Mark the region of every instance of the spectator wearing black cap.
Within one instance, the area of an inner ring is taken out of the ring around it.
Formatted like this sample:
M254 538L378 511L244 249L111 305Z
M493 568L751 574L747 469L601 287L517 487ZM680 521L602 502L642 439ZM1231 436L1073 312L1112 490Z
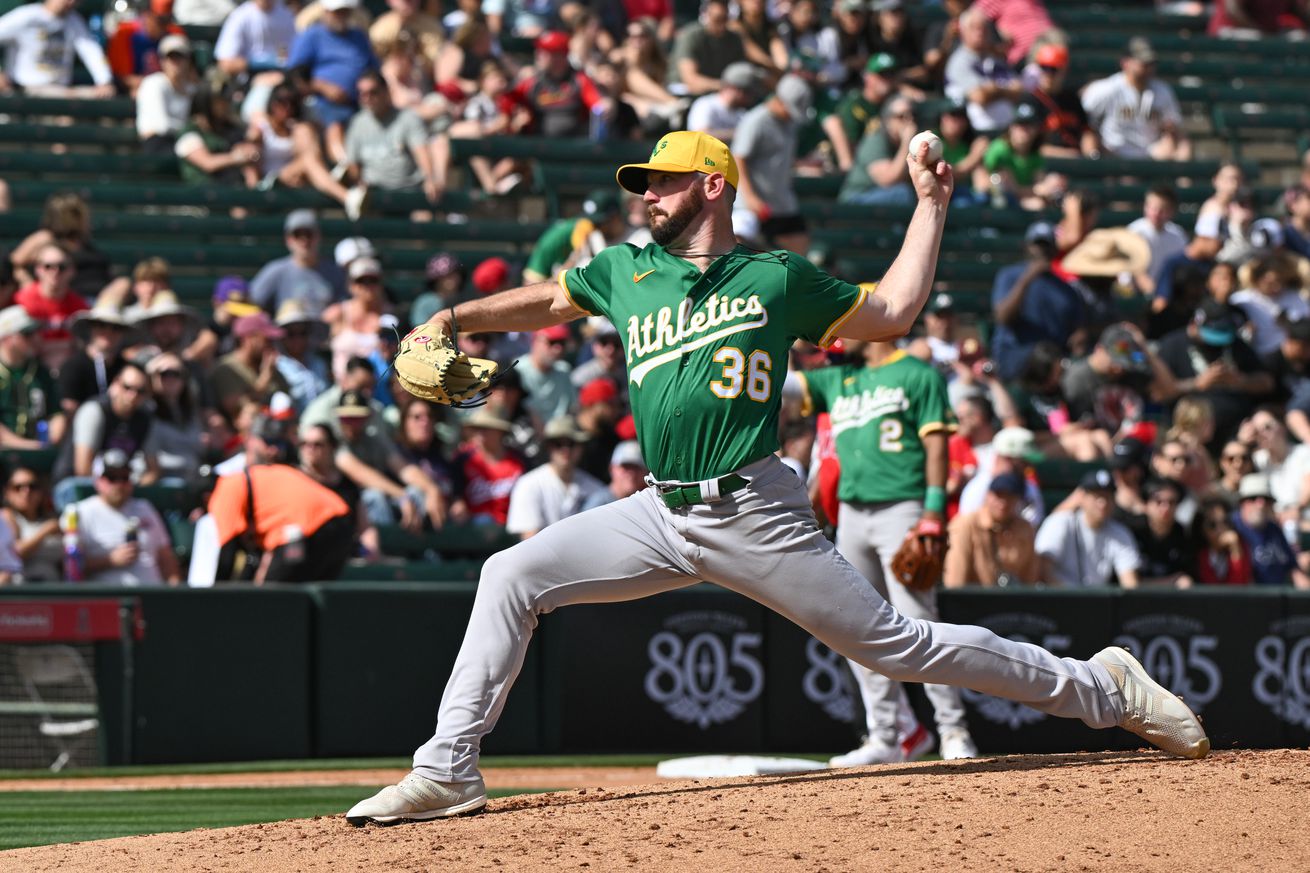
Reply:
M1047 582L1069 588L1100 587L1115 583L1124 588L1138 587L1138 569L1141 561L1134 537L1129 529L1112 518L1114 482L1109 472L1102 469L1089 471L1082 479L1069 509L1062 509L1052 513L1041 526L1036 536L1036 550L1046 560Z
M574 385L579 389L599 378L605 378L611 381L617 386L625 386L627 382L627 367L618 331L608 319L601 317L595 317L588 320L588 326L591 330L591 357L573 369L571 376Z
M93 472L96 495L77 502L78 538L85 562L86 581L94 583L138 586L179 585L181 580L180 571L166 527L157 510L147 501L134 497L130 458L126 452L113 447L96 460Z
M1149 446L1134 437L1125 437L1115 443L1107 461L1115 486L1113 515L1116 520L1128 524L1144 514L1146 506L1144 487L1150 471L1152 454Z
M1119 323L1106 328L1087 357L1073 363L1065 370L1061 383L1071 419L1091 429L1105 431L1107 441L1143 419L1149 402L1172 398L1177 393L1169 370L1153 353L1135 325Z
M941 108L935 130L941 138L943 159L951 166L957 180L951 203L961 205L978 205L987 201L990 187L989 174L982 163L991 142L988 136L975 132L968 118L966 101L956 99L947 101Z
M409 322L414 325L424 324L438 312L452 307L463 299L467 269L452 253L440 252L429 259L425 268L425 284L427 289L416 297L410 307Z
M1176 512L1186 493L1182 485L1171 479L1152 479L1145 486L1145 512L1133 520L1129 527L1135 538L1141 559L1139 574L1141 583L1175 587L1183 589L1192 587L1195 558L1199 544L1176 518Z
M992 341L992 356L1002 379L1013 380L1018 376L1030 351L1040 341L1051 341L1065 354L1082 352L1086 339L1082 327L1086 308L1077 290L1051 271L1051 263L1056 253L1055 230L1048 222L1037 222L1027 229L1024 246L1025 262L1004 267L997 274L993 287L991 301L996 326Z
M953 368L960 359L960 348L956 340L957 321L954 297L945 291L938 291L930 299L923 312L924 335L912 341L906 349L909 353L935 366L945 374L949 380L954 375Z
M1196 394L1208 400L1214 412L1215 436L1210 446L1214 448L1231 438L1262 397L1274 390L1274 380L1248 345L1238 337L1236 320L1228 307L1217 301L1206 301L1196 311L1191 323L1166 335L1159 343L1157 353L1174 377L1176 394Z
M1046 172L1045 159L1040 149L1042 127L1045 116L1033 100L1021 100L1016 104L1012 118L1002 134L992 141L983 158L983 165L988 174L992 198L999 200L1002 195L1007 203L1032 211L1045 209L1064 192L1067 182L1061 174Z
M1032 526L1019 515L1018 510L1025 488L1024 478L1016 473L1006 473L992 479L982 506L975 512L958 514L949 525L950 548L947 552L943 575L944 585L951 588L979 585L985 587L1007 587L1033 584L1042 581L1041 559L1035 549L1036 532Z
M1119 157L1140 158L1152 157L1158 160L1189 160L1193 149L1183 128L1180 107L1172 88L1155 76L1156 54L1146 37L1136 36L1129 40L1121 61L1121 72L1107 78L1092 82L1083 90L1082 103L1092 123L1097 129L1106 151Z

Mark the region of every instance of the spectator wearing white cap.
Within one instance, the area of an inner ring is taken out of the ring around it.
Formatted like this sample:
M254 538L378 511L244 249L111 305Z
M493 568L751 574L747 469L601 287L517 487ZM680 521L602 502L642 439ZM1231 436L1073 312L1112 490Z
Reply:
M190 119L192 96L196 89L197 76L192 61L192 47L184 35L170 34L159 42L160 69L143 77L136 91L136 127L144 152L151 154L172 154L177 136Z
M321 234L316 214L310 209L298 209L289 213L284 223L284 240L289 252L287 256L272 261L262 267L251 282L250 300L269 313L275 313L287 299L297 299L313 314L321 314L331 303L344 299L346 295L346 277L343 270L332 260L322 258L319 251Z
M130 460L125 452L115 448L107 451L96 460L93 472L96 495L77 502L78 540L85 562L86 582L130 586L177 586L181 580L180 569L165 525L157 510L147 501L134 497Z
M378 349L380 320L390 313L390 305L383 292L381 263L376 259L371 257L360 257L351 262L349 269L349 298L340 304L329 307L322 315L331 332L332 372L338 378L343 373L347 361L353 357L368 357Z
M803 254L809 250L809 236L805 219L801 214L793 180L800 129L812 119L814 100L809 85L799 76L788 74L779 79L772 96L746 113L738 125L730 147L739 168L738 202L760 219L762 234L776 247Z
M593 476L578 468L582 444L586 438L569 416L561 416L548 422L543 432L543 437L547 462L520 477L511 490L506 530L526 540L550 524L580 512L592 495L605 490L605 486Z
M642 455L639 444L636 440L625 440L616 446L611 456L609 473L610 481L607 487L592 494L583 504L582 511L590 509L629 497L646 487L645 479L649 472Z
M1256 585L1286 585L1290 582L1298 589L1310 589L1310 577L1299 564L1297 557L1288 543L1283 530L1274 513L1274 499L1268 473L1252 473L1241 477L1238 494L1239 507L1233 518L1233 526L1251 554L1253 580Z
M60 409L59 393L53 377L37 358L34 338L40 326L21 306L13 305L0 310L0 448L36 449L61 442L66 420ZM41 423L47 428L42 435Z
M1036 550L1046 561L1045 581L1049 584L1072 588L1105 586L1116 582L1122 588L1137 588L1141 560L1135 540L1129 529L1112 518L1114 483L1109 471L1101 469L1085 473L1071 507L1055 512L1041 525L1036 538Z
M984 461L963 489L960 496L959 513L976 512L982 505L993 478L1006 473L1014 473L1024 477L1025 488L1019 509L1020 515L1035 528L1041 525L1046 516L1045 506L1040 487L1035 478L1028 475L1028 464L1042 459L1042 454L1038 451L1034 432L1022 427L1005 427L992 438L990 462Z

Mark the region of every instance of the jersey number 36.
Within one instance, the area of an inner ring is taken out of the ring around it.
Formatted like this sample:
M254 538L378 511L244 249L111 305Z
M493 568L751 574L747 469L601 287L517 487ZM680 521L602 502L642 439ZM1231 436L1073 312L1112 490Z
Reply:
M743 390L750 399L763 403L769 399L772 387L772 360L767 352L760 350L751 351L748 358L740 349L733 347L723 347L714 354L712 361L724 367L721 378L710 382L710 389L717 396L724 399L734 399L740 396Z

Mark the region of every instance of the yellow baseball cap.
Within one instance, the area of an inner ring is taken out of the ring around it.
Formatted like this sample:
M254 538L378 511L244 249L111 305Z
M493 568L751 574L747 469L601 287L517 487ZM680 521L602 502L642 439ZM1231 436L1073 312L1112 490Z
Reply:
M628 191L640 195L647 190L647 171L659 171L676 173L699 172L707 174L721 173L733 188L737 188L739 175L738 168L728 146L716 138L698 131L676 131L667 134L658 141L647 163L621 165L616 174L618 185Z

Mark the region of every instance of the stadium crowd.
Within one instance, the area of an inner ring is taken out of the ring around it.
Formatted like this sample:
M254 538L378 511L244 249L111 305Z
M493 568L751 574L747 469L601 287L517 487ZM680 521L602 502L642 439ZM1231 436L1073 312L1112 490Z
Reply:
M937 130L957 177L954 207L1057 212L1057 221L1032 220L1019 251L997 272L986 319L962 319L949 287L936 292L904 350L939 368L959 424L949 443L953 546L946 585L1310 584L1310 188L1294 184L1274 208L1259 208L1239 162L1186 184L1212 187L1189 232L1175 222L1180 198L1170 185L1152 187L1127 227L1100 227L1098 193L1046 168L1048 158L1189 160L1193 149L1175 96L1144 37L1125 43L1119 73L1096 81L1070 81L1070 48L1039 0L949 0L927 29L914 25L904 0L703 1L696 19L680 23L669 0L389 2L374 16L355 0L286 5L280 0L151 0L92 29L68 0L45 0L0 16L0 40L9 50L0 90L83 98L132 95L142 153L177 156L182 180L254 188L313 187L358 220L378 190L421 192L428 205L415 219L451 216L452 140L511 135L644 141L683 124L729 141L742 169L734 226L743 245L808 252L811 234L793 182L801 174L839 177L841 203L911 203L905 156L915 130ZM379 556L379 529L492 524L524 538L563 517L636 492L647 475L629 415L622 338L603 318L534 332L461 335L461 349L512 366L479 409L446 409L408 396L388 368L400 338L444 307L583 265L605 245L650 242L641 200L599 190L542 236L524 266L494 256L473 264L434 250L421 287L405 287L388 275L386 248L361 236L327 239L313 210L284 215L285 256L216 283L208 308L186 306L170 288L171 265L160 258L113 265L94 242L88 205L74 193L51 196L41 223L0 262L0 449L57 452L53 475L21 464L8 473L0 529L0 582L67 578L70 548L87 580L176 585L188 575L171 550L168 518L134 491L162 485L214 489L203 520L220 578L331 579L347 559ZM831 433L787 404L781 424L784 457L813 483L816 506L832 505ZM1218 3L1213 33L1304 31L1296 3ZM485 197L508 196L532 177L527 160L471 158L467 166ZM1039 474L1054 460L1083 462L1077 489L1047 507ZM802 371L864 354L860 348L796 346L791 364ZM222 25L204 70L185 30ZM75 56L94 83L75 85Z

